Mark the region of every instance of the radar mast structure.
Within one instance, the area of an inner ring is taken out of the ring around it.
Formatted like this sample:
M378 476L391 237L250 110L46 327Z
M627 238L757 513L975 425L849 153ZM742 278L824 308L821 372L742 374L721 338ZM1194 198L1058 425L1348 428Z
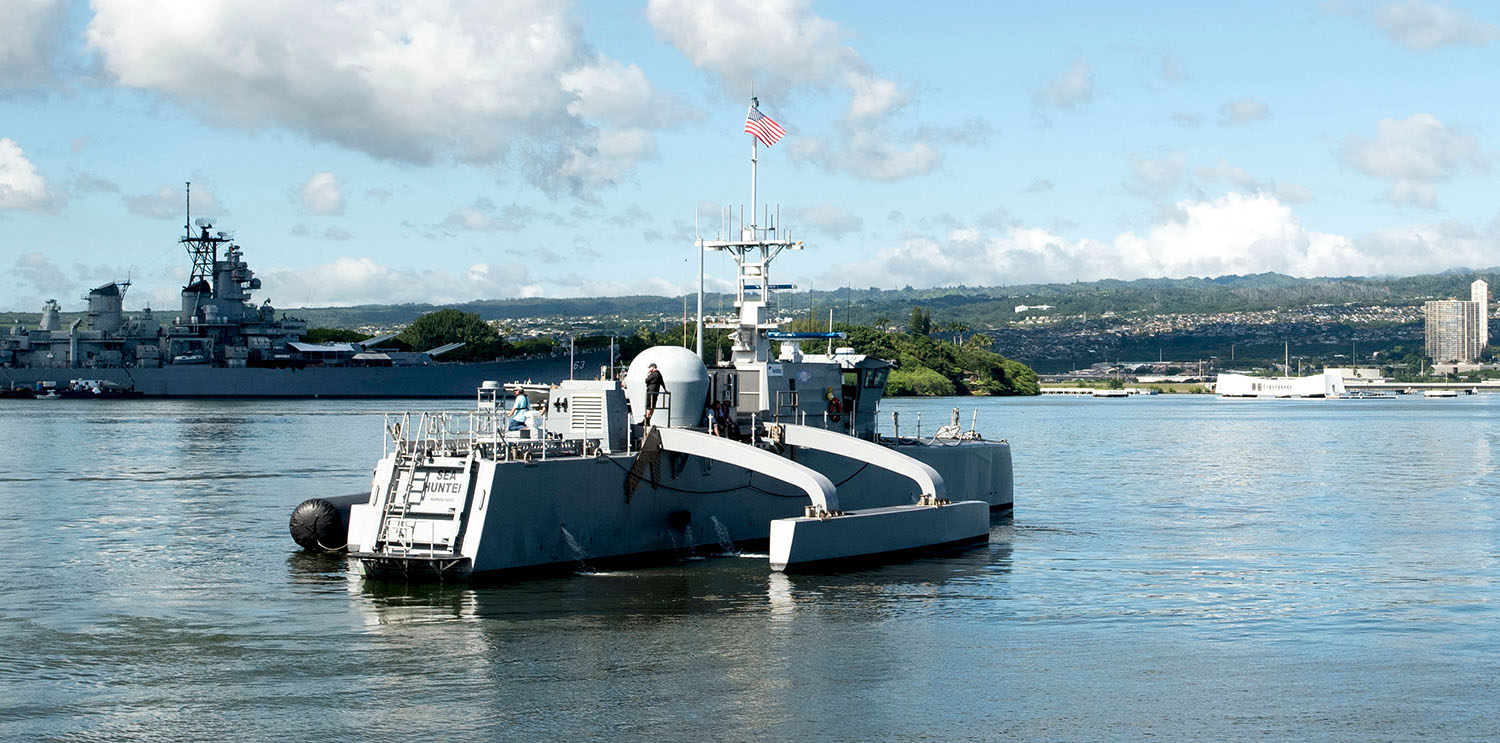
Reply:
M732 329L733 363L738 366L772 361L766 331L776 329L779 325L768 321L767 308L775 291L793 289L792 284L772 284L770 277L770 265L783 249L802 250L804 244L779 233L779 207L773 216L768 204L764 216L766 224L757 224L757 188L758 140L752 135L750 223L745 225L743 211L739 217L739 239L706 241L700 236L696 241L700 256L698 352L702 359L702 330L705 324L702 309L703 277L702 258L704 251L725 251L736 261L738 270L735 305L739 312L736 323L710 325L710 327ZM758 100L752 96L751 107L758 107Z
M219 245L232 243L232 236L224 232L211 233L213 226L211 218L201 217L194 223L191 217L190 180L186 185L187 220L184 226L185 233L179 242L183 244L193 262L192 269L188 283L190 287L202 282L210 282L213 275ZM194 235L194 225L199 229L199 234Z

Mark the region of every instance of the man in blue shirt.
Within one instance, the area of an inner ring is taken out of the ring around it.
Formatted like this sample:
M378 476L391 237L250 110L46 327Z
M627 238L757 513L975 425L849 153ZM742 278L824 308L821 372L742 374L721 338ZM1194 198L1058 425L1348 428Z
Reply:
M526 427L527 419L527 414L530 409L530 403L528 398L523 389L518 386L515 388L516 394L512 407L512 414L508 426L508 430L517 430Z

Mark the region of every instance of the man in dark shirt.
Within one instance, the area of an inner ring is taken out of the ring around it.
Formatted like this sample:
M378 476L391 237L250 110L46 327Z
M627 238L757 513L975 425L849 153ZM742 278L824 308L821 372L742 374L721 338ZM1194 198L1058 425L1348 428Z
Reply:
M652 416L659 393L665 390L664 380L656 365L653 363L648 366L648 371L644 380L646 391L645 405L646 409L643 418L643 425L650 425Z

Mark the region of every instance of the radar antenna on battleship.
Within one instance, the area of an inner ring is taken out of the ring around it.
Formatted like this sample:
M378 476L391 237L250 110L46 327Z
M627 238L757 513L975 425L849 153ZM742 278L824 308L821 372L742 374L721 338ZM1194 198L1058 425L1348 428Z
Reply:
M223 231L212 235L213 222L212 218L200 217L194 222L191 217L191 201L190 192L191 182L186 182L187 212L187 222L184 227L185 235L179 240L185 247L193 262L191 274L188 282L189 286L202 282L207 282L211 279L219 245L231 242L233 237ZM198 234L194 234L193 225L198 228Z

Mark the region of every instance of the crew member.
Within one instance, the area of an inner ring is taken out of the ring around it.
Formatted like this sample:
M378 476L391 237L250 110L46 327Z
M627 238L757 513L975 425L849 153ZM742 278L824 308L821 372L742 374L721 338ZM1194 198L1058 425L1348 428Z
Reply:
M512 407L512 413L508 426L508 430L518 430L527 426L527 415L530 410L530 402L522 387L517 386L513 388L516 394Z
M644 380L646 391L645 405L646 409L643 418L643 424L649 427L659 394L665 390L664 380L655 363L648 365L648 371Z

